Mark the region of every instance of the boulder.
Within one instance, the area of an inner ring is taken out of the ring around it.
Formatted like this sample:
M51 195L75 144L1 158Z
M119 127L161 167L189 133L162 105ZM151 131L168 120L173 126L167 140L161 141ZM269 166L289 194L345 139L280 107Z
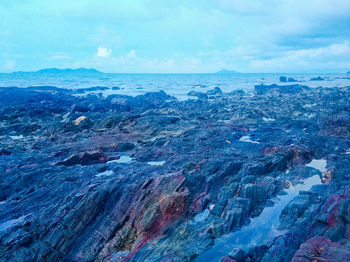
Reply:
M279 82L285 82L283 83L287 82L288 82L288 81L286 76L280 76L279 80L281 81Z
M111 160L117 159L120 157L109 157L102 152L98 150L93 151L83 152L81 153L72 155L62 161L55 163L55 165L62 165L66 166L81 165L89 165L101 163L104 163Z
M349 261L350 255L350 246L344 246L338 243L334 242L327 238L322 236L318 236L310 239L306 242L301 245L299 250L295 253L292 259L292 262L304 262L309 261L328 262L332 262Z
M206 94L209 95L221 95L222 93L221 89L217 86L213 89L212 90L208 90Z
M311 77L310 81L324 81L325 79L319 76L318 77L312 78Z

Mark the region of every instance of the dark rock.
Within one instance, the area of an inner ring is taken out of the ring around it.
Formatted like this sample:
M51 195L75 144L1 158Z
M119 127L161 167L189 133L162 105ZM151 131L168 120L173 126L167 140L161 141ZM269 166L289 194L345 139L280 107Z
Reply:
M288 78L288 82L298 82L296 79L292 78Z
M11 155L11 151L8 150L4 148L0 148L0 156L4 155L8 155L6 156Z
M190 96L194 96L199 98L200 99L206 99L208 98L207 94L206 94L199 92L195 91L191 91L186 95Z
M72 109L72 112L82 112L86 113L86 112L90 111L90 108L86 106L76 105L74 105Z
M214 89L210 90L208 90L206 94L209 95L218 95L222 94L222 92L220 88L216 86Z
M54 86L29 86L25 89L40 91L50 91L63 92L68 93L72 92L71 90L63 88L61 88Z
M107 156L100 151L91 151L87 152L84 152L77 154L72 155L62 161L57 162L55 165L60 165L71 166L79 164L82 165L90 165L100 163L104 163L111 160L116 159L118 159L118 157L113 157L111 158Z
M309 239L306 243L302 244L300 248L293 257L292 262L316 261L322 261L320 262L326 261L333 262L344 261L348 261L350 256L350 248L337 243L332 242L332 241L325 237L320 236Z
M285 76L280 76L280 79L279 77L280 82L288 82L287 77Z
M75 89L75 93L83 93L87 92L100 91L104 91L110 89L109 87L101 86L97 86L93 87L85 88Z
M244 261L245 256L245 252L241 249L240 248L236 248L229 253L229 257L233 258L234 259L238 262L240 262Z
M236 260L228 256L225 256L221 258L220 261L221 262L238 262Z
M291 85L279 86L275 84L269 85L259 84L261 85L256 85L255 88L256 92L261 95L273 92L277 92L283 94L293 94L300 93L302 92L310 89L309 87L300 85L299 84Z
M315 78L311 78L310 81L324 81L325 79L319 76Z
M235 90L227 94L232 95L244 95L245 93L243 90L239 89L240 90Z
M127 151L134 149L135 145L133 143L127 142L122 142L118 143L116 147L116 151L124 152Z
M213 245L225 240L227 234L241 230L267 208L281 208L277 210L276 238L266 236L266 243L245 245L244 253L227 242L224 249L216 250L214 260L241 261L290 261L294 259L337 259L342 262L347 260L350 235L350 174L349 88L310 88L299 85L259 85L253 97L240 92L217 95L218 91L208 99L178 101L162 91L134 97L115 94L106 98L98 95L76 96L71 93L49 88L38 89L0 88L0 137L1 141L0 160L0 261L192 261L210 251ZM282 207L277 202L293 190L286 188L309 179L320 184L318 177L323 177L323 184L314 186L295 195ZM327 171L323 175L318 170L304 166L313 159L327 159ZM109 161L117 158L114 152L125 152L122 161ZM240 140L244 135L251 139ZM200 97L209 97L201 92ZM326 250L321 255L320 248Z

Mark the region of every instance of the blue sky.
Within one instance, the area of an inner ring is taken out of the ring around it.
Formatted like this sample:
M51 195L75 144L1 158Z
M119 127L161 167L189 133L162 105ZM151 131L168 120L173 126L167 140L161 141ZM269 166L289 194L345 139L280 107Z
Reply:
M197 73L214 72L223 68L244 72L342 72L350 70L350 0L200 0L62 0L58 1L36 0L0 0L0 71L7 72L22 70L28 71L49 67L67 68L92 67L107 72L136 72Z

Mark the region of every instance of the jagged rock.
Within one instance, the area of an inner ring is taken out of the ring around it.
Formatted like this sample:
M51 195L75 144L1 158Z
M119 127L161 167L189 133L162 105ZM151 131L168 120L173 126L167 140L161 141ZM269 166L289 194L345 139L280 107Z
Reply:
M279 81L285 83L288 82L299 82L295 79L290 77L287 78L286 76L280 76L279 80L281 80Z
M286 76L280 76L279 80L281 81L279 82L288 82L288 80Z
M216 86L214 89L210 90L208 90L206 94L209 95L218 95L222 94L222 92L220 88Z
M206 99L208 96L206 94L199 92L195 91L191 91L186 95L190 96L194 96L199 98L200 99Z
M229 253L229 257L233 258L234 259L238 262L240 262L244 261L245 256L245 252L240 248L236 248Z
M111 160L117 159L120 157L113 157L111 158L107 156L100 151L96 150L97 151L90 151L72 155L62 161L57 162L55 165L59 165L70 166L81 164L79 165L90 165L98 163L104 163Z
M292 85L288 85L280 86L275 84L269 85L259 84L261 85L256 85L255 88L256 92L261 95L261 94L265 94L273 92L276 92L284 94L293 94L300 93L306 90L311 89L309 87L297 84Z
M221 258L220 261L221 262L238 262L236 260L228 256L225 256Z
M310 81L324 81L325 79L319 76L315 78L311 78Z
M321 262L326 261L333 262L344 261L348 261L350 254L350 248L334 242L325 237L320 236L309 239L306 243L302 244L300 248L293 257L292 262L320 261Z
M238 92L226 94L216 91L207 99L179 101L163 92L158 92L135 97L119 95L104 97L99 95L75 96L70 92L49 88L36 89L0 88L0 133L1 139L0 162L1 173L0 186L0 261L116 261L126 259L130 261L191 261L209 250L218 239L234 231L239 231L257 216L267 207L276 207L283 190L292 191L295 184L309 178L322 178L325 183L301 192L284 206L276 230L278 237L261 246L248 245L243 255L232 247L216 258L240 261L289 261L300 254L309 254L310 247L327 244L331 253L347 254L350 236L349 190L350 184L349 126L350 88L310 88L298 85L256 87L254 96ZM313 159L327 159L327 171L322 175L318 170L304 166ZM83 115L87 118L75 126L74 121ZM121 152L122 158L116 161L115 152ZM317 236L323 239L312 242ZM242 140L243 135L251 139Z

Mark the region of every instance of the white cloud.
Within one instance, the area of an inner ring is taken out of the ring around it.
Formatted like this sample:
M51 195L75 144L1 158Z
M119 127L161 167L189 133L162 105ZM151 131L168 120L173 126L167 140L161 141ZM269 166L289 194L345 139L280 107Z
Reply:
M63 60L70 59L70 57L66 55L62 54L55 54L57 55L53 55L51 58L51 59L56 60Z
M7 71L14 69L16 64L15 61L11 60L6 60L5 65L4 63L3 68Z
M136 58L136 51L135 50L131 50L127 56L130 58Z
M278 68L283 71L287 70L291 72L296 71L296 72L306 70L312 71L313 70L341 69L345 69L350 67L350 48L349 43L346 41L342 43L333 44L328 46L317 48L313 48L293 50L283 52L270 59L260 59L252 60L251 63L252 67L258 69L263 69L266 71L270 71L275 68Z
M149 58L141 57L137 56L136 52L133 48L132 50L124 55L116 57L111 56L107 59L101 59L98 57L82 60L74 64L74 67L93 67L105 72L135 73L181 73L192 72L196 73L205 72L210 72L214 70L212 69L205 68L205 66L200 58L192 57L188 57L178 54L176 54L171 57L161 59L155 58Z
M107 26L99 26L93 33L88 35L87 37L87 41L99 46L113 46L114 48L119 46L122 42L122 36Z
M267 15L268 12L271 12L276 5L276 0L270 1L269 5L265 1L253 0L219 0L217 6L221 11L234 14L241 15Z
M106 58L111 56L112 52L112 49L107 48L103 47L98 47L96 56L98 57L102 57Z
M184 72L212 72L224 68L231 68L243 72L288 70L294 66L297 71L318 69L327 70L332 66L339 68L349 64L348 43L343 41L350 41L350 0L342 0L209 0L196 1L180 0L176 1L146 0L125 1L121 0L84 0L84 5L79 1L63 0L58 4L40 0L13 0L0 2L0 16L8 23L0 24L0 47L2 59L0 66L3 70L7 58L16 61L19 71L24 68L61 66L72 67L71 61L78 61L108 72ZM179 52L184 56L175 56ZM63 53L70 57L65 58ZM10 62L7 67L12 67Z

